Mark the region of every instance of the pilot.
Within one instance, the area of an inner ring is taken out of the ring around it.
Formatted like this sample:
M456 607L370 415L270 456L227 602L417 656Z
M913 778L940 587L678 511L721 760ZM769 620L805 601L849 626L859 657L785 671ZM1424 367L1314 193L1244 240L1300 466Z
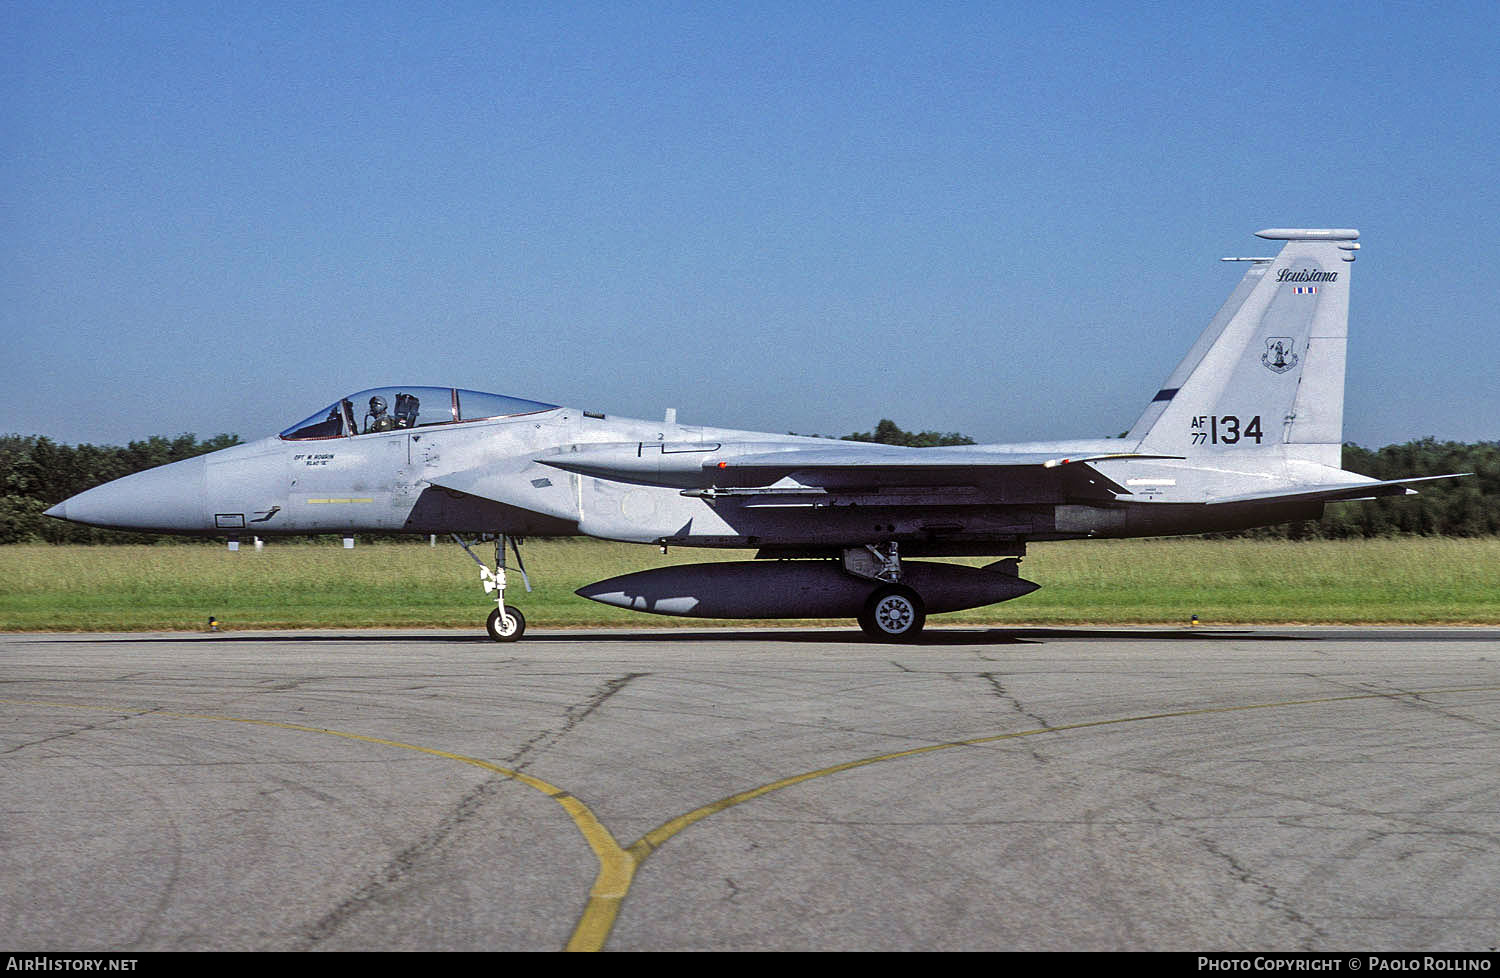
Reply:
M398 427L398 422L387 413L387 402L379 395L370 397L369 410L367 414L366 433L389 431Z

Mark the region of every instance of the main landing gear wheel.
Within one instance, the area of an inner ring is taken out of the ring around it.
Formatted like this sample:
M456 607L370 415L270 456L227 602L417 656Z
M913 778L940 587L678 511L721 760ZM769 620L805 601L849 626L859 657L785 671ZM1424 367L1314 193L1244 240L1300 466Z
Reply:
M858 620L863 631L872 638L896 641L910 641L916 639L924 627L926 614L924 603L918 594L910 588L898 585L891 585L879 589L872 594Z
M526 623L523 614L513 606L506 605L503 618L498 607L490 613L487 623L487 629L490 636L495 642L511 642L519 640L523 635Z

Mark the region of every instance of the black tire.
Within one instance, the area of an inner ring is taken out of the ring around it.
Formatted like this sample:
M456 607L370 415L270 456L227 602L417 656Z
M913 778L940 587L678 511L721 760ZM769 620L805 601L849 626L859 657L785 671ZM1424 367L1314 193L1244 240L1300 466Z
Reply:
M524 633L526 625L524 617L520 611L513 606L505 605L506 616L511 619L513 627L509 632L504 631L504 625L498 608L491 612L486 625L490 637L497 642L513 642L519 640Z
M869 598L859 620L862 630L873 639L887 641L913 641L920 635L925 624L925 604L917 593L910 588L899 585L891 585L877 589Z

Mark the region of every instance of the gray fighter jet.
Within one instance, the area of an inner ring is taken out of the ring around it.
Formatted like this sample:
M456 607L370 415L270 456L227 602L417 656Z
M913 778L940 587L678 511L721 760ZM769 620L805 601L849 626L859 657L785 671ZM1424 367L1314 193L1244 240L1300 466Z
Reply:
M517 559L525 537L582 535L658 546L740 548L755 551L755 560L666 566L593 583L577 593L598 602L659 614L733 618L854 618L874 638L905 640L920 634L927 616L1016 598L1039 587L1017 574L1030 541L1192 534L1319 518L1327 502L1411 493L1419 478L1378 481L1340 469L1350 274L1359 232L1345 229L1269 229L1258 237L1283 243L1276 257L1226 259L1247 265L1238 286L1124 438L918 449L714 428L622 418L513 397L445 387L395 386L352 393L272 437L139 473L78 494L47 511L50 516L109 528L229 537L371 532L451 534L480 565L482 581L496 603L487 627L497 642L519 639L525 618L507 602L506 543ZM907 557L993 556L1003 558L982 568ZM472 550L472 535L496 542L493 571Z

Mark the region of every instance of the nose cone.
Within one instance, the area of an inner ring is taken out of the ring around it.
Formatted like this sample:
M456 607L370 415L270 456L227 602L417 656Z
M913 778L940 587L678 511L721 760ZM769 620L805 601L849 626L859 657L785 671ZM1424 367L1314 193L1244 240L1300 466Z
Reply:
M157 532L195 533L212 530L211 521L206 518L205 457L196 457L131 475L85 491L46 510L44 515L79 523L107 528Z

